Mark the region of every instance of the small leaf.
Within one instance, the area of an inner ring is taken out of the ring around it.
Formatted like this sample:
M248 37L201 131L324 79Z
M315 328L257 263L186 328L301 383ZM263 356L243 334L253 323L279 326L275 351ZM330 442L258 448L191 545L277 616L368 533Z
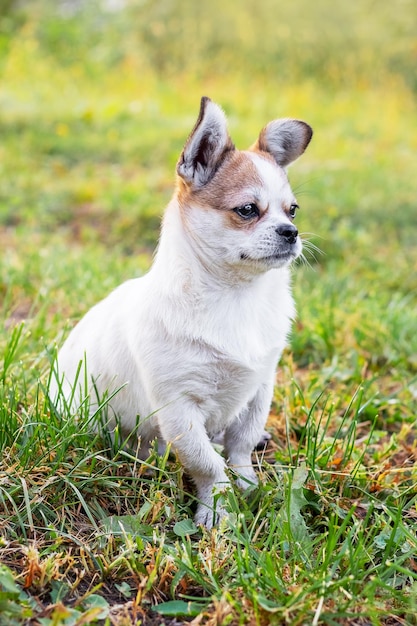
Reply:
M70 591L70 587L67 583L60 581L52 581L51 586L51 600L54 605L61 601L67 596Z
M295 469L291 485L291 491L302 489L308 477L308 471L305 463L301 463L300 466Z
M83 608L88 610L95 609L96 611L95 616L100 619L104 619L108 616L110 607L108 601L100 595L96 594L90 594L82 603Z
M123 535L128 534L134 536L138 535L142 537L148 538L152 537L153 531L153 527L150 525L141 523L136 515L126 515L124 516L111 516L102 520L102 525L106 533L110 533L114 535Z
M130 598L132 594L132 589L128 583L127 582L123 582L119 584L115 584L115 586L120 593L122 595L126 598Z
M279 603L275 601L275 602L268 599L261 595L256 595L256 599L260 607L266 611L272 613L279 611L283 607Z
M80 614L78 610L72 608L66 607L59 603L55 607L52 613L49 617L43 618L39 618L38 620L41 626L54 626L58 624L68 626L75 626L79 620Z
M304 551L311 552L311 539L306 522L300 510L309 503L304 494L304 485L308 475L308 471L304 463L295 470L291 481L289 485L288 499L279 510L278 515L283 524L283 527L288 529L291 535L292 539L302 544Z
M200 614L203 609L205 608L205 604L202 604L194 602L186 602L182 600L175 600L171 601L168 601L152 607L154 611L155 611L162 615L166 616L175 617L190 616L194 617Z
M178 522L174 525L173 531L177 536L182 537L188 536L199 532L199 529L191 519L185 519Z
M374 537L373 541L377 548L381 549L382 550L385 548L389 538L389 534L387 534L387 533L383 531Z
M12 599L9 594L3 593L5 592L0 592L0 615L22 615L22 607L20 603L17 599Z
M0 588L7 592L11 594L20 594L21 589L16 583L12 571L6 566L0 564Z

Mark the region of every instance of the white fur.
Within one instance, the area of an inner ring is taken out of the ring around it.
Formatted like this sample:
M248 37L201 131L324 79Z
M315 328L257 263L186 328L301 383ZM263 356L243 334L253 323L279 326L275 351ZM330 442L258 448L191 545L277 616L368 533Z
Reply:
M150 271L145 276L124 283L88 312L70 334L58 356L57 376L68 402L80 361L86 360L88 378L95 381L87 391L92 413L103 396L115 394L108 403L110 429L113 415L117 415L127 436L135 426L139 415L142 456L146 456L151 441L158 436L171 444L196 484L198 501L196 522L209 526L224 514L220 506L213 516L213 490L229 484L225 461L212 447L210 438L224 430L225 456L229 465L239 474L238 483L243 488L258 481L251 463L251 451L262 436L272 397L276 364L286 343L294 310L289 284L289 262L301 252L299 237L287 259L265 259L281 245L276 234L277 225L291 222L281 207L294 200L285 174L278 165L256 153L247 152L247 156L256 166L261 184L247 188L242 182L242 203L256 201L265 214L252 230L225 228L224 212L208 207L202 208L190 201L186 213L182 212L176 194L166 209L158 250ZM214 177L213 165L195 164L186 153L181 163L187 162L185 173L178 170L185 183L194 182L193 167L198 171L199 184ZM208 111L187 144L195 153L206 122L212 127L219 117L208 100ZM218 129L219 144L213 147L213 163L218 159L227 136L224 120ZM74 395L73 410L77 410L86 395L81 385ZM59 383L51 385L51 398L57 398ZM83 369L79 380L84 381Z

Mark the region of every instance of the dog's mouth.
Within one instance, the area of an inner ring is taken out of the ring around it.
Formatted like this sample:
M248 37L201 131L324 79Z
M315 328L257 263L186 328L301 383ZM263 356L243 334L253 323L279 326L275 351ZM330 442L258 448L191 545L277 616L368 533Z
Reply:
M295 259L299 255L294 251L289 250L287 251L275 252L272 254L261 257L255 257L248 255L250 254L242 253L240 255L240 261L247 261L251 263L258 263L270 265L280 263L278 264L283 264L288 263Z

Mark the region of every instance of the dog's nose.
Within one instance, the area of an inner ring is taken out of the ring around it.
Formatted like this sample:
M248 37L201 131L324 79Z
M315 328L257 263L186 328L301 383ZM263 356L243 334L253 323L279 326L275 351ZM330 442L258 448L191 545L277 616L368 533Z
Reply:
M280 224L276 229L277 234L284 238L288 243L292 244L296 241L298 234L298 230L294 225L290 224Z

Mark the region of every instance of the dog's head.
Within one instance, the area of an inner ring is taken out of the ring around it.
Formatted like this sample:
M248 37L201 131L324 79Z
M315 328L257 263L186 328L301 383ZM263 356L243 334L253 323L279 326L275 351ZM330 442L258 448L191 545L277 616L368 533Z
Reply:
M247 151L237 151L228 133L226 119L222 109L208 98L201 99L200 115L186 143L177 165L179 180L177 195L184 227L193 240L198 254L207 263L235 266L256 273L287 265L301 253L302 246L297 229L293 223L298 206L284 169L304 152L312 136L312 129L304 122L292 119L281 119L272 121L262 130L256 143Z

